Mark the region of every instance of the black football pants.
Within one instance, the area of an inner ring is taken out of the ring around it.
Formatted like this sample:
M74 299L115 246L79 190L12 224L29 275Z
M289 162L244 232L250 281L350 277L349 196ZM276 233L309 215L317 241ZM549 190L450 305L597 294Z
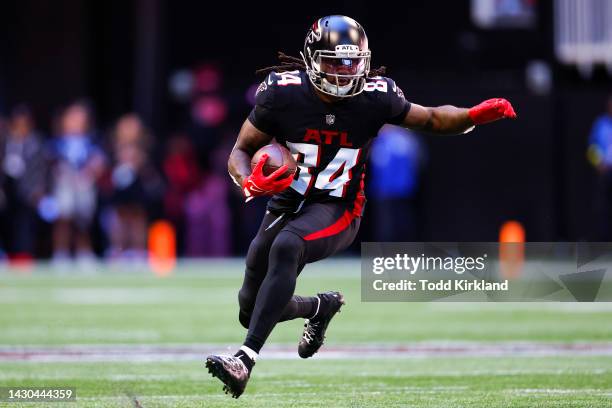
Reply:
M258 353L277 322L299 318L307 318L316 313L317 297L294 296L297 277L305 265L327 257L348 247L353 241L359 228L360 218L352 214L344 203L312 203L304 206L298 214L284 213L277 215L267 212L256 236L251 243L246 258L246 269L243 284L238 296L240 309L239 320L248 331L245 345Z

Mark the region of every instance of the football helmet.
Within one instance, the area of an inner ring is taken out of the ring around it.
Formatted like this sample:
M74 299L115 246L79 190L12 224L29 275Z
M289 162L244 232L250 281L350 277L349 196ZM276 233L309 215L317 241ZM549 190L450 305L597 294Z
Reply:
M307 74L312 84L323 93L337 97L351 97L363 92L366 78L370 70L371 52L368 48L368 41L365 31L361 25L352 18L340 15L333 15L318 19L309 30L306 37L302 54Z

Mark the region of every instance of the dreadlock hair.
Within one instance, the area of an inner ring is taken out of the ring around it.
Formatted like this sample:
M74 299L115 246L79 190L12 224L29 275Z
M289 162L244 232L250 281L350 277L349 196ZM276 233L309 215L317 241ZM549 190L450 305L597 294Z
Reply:
M278 58L280 62L280 65L276 65L256 70L255 73L257 75L266 75L271 72L278 71L285 71L298 70L305 71L306 67L304 62L302 58L295 57L287 55L280 51L278 53ZM368 78L384 75L386 72L386 66L381 66L371 70L368 74Z

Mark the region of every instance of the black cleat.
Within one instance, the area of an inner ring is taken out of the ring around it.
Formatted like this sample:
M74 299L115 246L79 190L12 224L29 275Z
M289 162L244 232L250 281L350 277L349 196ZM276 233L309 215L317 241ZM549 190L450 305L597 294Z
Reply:
M237 399L244 391L250 376L250 372L244 363L240 358L234 356L218 355L208 355L206 362L206 366L213 377L219 378L224 384L223 390L226 394L230 393L232 397Z
M314 355L323 344L327 327L329 323L336 313L340 311L341 306L345 304L344 298L342 293L330 291L331 292L320 293L316 295L320 298L319 311L315 317L311 319L306 319L303 334L298 346L298 355L303 358L308 358Z

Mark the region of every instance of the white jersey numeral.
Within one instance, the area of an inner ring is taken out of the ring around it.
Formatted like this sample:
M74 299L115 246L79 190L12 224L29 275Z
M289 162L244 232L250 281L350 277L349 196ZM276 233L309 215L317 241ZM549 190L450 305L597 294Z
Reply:
M345 192L345 188L351 178L351 170L357 163L359 157L360 149L340 148L334 158L324 170L319 173L314 187L323 190L333 190L328 194L338 197L343 197Z
M299 171L299 177L292 182L291 187L303 195L307 193L311 186L314 179L312 175L313 170L319 165L319 146L305 143L296 143L286 142L298 165Z
M314 183L314 188L322 190L330 190L329 194L336 197L343 197L345 193L345 189L352 177L352 169L358 162L361 151L362 149L340 148L327 167L318 174ZM309 191L313 184L314 179L313 170L319 165L320 157L320 146L306 143L294 143L288 142L286 143L297 162L300 170L299 177L290 185L293 189L304 195Z
M372 91L376 91L387 92L387 82L384 80L377 80L374 82L370 82L366 83L364 87L364 91L370 92Z
M284 72L275 74L281 78L276 82L280 86L295 85L299 85L302 83L301 79L299 75L299 71L286 71L288 72Z

